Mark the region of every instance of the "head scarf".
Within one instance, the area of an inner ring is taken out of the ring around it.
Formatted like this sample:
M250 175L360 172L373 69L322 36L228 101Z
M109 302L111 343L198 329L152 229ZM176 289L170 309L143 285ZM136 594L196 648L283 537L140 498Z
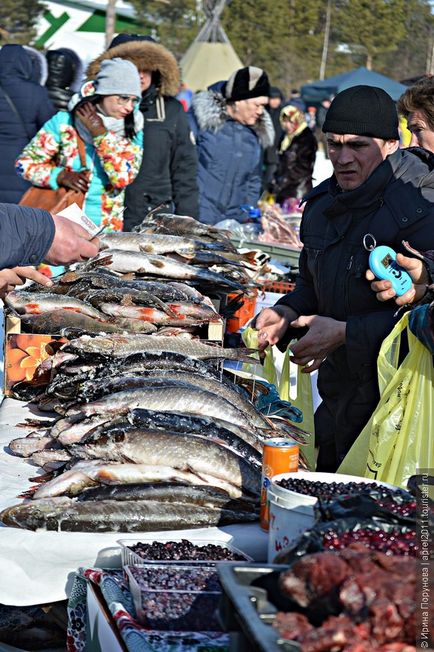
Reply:
M283 129L283 118L287 117L295 127L295 130L291 133L286 133L280 145L280 154L287 150L296 136L303 132L308 125L307 124L304 112L294 105L287 105L282 108L279 118Z

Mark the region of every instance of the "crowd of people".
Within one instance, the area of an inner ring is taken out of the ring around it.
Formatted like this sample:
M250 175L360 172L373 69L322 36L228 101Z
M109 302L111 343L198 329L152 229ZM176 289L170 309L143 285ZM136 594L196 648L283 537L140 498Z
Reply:
M335 472L371 415L379 399L376 364L380 346L398 318L397 307L413 307L409 325L430 350L434 350L433 264L434 254L434 81L427 78L407 90L396 105L387 93L377 87L355 86L325 99L315 114L316 124L295 89L286 102L281 90L271 86L266 71L254 66L245 67L191 97L181 85L176 59L166 48L149 37L122 34L88 67L84 81L79 59L65 49L47 53L48 85L37 78L34 60L22 45L4 45L0 51L0 244L0 295L29 278L49 285L50 281L32 267L43 261L60 266L96 255L99 241L64 218L33 208L16 206L28 184L55 189L61 186L85 193L84 210L94 223L115 230L132 230L150 210L189 215L211 225L231 218L240 223L247 219L243 205L256 205L263 191L271 192L280 206L293 199L304 205L301 232L300 270L295 290L256 317L260 348L275 344L284 348L293 338L292 359L308 373L319 369L318 386L322 401L315 415L316 439L319 447L318 470ZM408 271L413 282L412 289L398 298L389 281L375 279L368 265L369 250L363 243L368 235L378 244L386 244L398 252L398 263ZM312 177L318 144L318 128L333 167L333 176L312 189ZM398 110L407 120L412 137L409 149L400 145ZM181 88L183 103L175 98Z

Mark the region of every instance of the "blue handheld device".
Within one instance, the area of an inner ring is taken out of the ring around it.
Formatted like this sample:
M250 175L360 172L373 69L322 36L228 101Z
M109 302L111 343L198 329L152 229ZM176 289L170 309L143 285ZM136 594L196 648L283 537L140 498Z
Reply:
M378 279L390 281L393 289L398 297L412 288L412 280L408 273L396 262L396 252L391 248L387 246L381 245L370 250L369 261L369 267Z

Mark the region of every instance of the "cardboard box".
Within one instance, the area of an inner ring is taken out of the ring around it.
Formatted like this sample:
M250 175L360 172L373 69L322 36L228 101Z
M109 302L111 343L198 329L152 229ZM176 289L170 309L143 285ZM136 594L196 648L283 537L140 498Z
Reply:
M4 344L5 338L4 315L3 303L0 299L0 404L2 403L4 396L5 375L4 372Z
M47 377L42 375L37 371L41 362L56 351L63 344L68 341L65 337L54 335L46 335L21 333L21 322L19 318L7 316L4 340L4 384L4 396L12 396L12 386L16 383L23 381L36 385L46 383Z
M110 611L107 605L99 587L90 582L87 584L87 611L86 634L86 652L128 652L127 648L121 636Z

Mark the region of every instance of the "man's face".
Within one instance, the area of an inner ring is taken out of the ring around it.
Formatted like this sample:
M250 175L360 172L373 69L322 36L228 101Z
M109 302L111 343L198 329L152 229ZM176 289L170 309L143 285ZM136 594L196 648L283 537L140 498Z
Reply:
M409 114L407 121L408 125L408 128L412 135L410 146L417 146L422 147L434 153L434 131L428 124L426 117L422 111L416 111Z
M246 99L246 100L235 101L236 111L233 116L235 120L236 120L242 124L249 126L254 126L260 117L261 117L268 102L268 97L264 96L259 97Z
M339 134L327 133L327 141L329 157L332 163L337 181L342 190L347 191L352 190L360 186L382 162L389 155L398 149L399 141L391 140L386 141L377 138L347 134Z

